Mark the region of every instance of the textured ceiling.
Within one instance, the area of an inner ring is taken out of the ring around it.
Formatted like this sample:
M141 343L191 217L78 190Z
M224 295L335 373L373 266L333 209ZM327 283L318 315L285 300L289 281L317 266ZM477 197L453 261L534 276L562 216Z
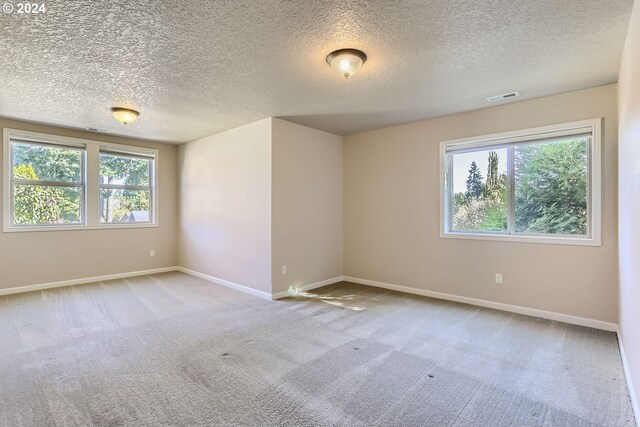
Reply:
M633 0L351 0L329 1L293 0L199 1L179 0L145 1L47 0L45 15L0 14L0 116L81 128L92 127L117 134L169 142L185 142L269 116L277 116L324 130L344 134L489 106L484 97L517 90L522 94L519 100L615 82ZM344 82L324 61L331 50L346 47L360 48L370 57L359 74ZM109 108L116 105L138 108L142 114L136 123L123 127L110 116Z

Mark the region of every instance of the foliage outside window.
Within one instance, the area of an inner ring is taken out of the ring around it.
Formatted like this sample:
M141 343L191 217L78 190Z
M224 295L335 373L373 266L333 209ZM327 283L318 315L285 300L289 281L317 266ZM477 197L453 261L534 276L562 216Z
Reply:
M599 215L599 207L594 202L594 198L599 199L599 185L592 185L599 181L599 168L595 171L594 164L596 125L590 127L584 125L573 130L556 127L548 132L514 133L504 137L482 138L482 142L468 141L443 143L444 180L443 191L444 205L443 220L444 234L456 234L460 237L466 236L507 236L509 241L515 238L549 238L590 240L599 245L595 235L600 233L594 217Z
M100 223L134 223L139 222L148 223L151 219L151 190L152 158L132 155L106 152L100 152Z
M144 226L155 225L155 171L157 155L157 150L111 144L5 129L4 134L5 181L4 188L4 231L31 231L57 229L74 229L122 226Z
M12 146L11 159L11 190L12 220L14 226L61 225L83 224L84 176L84 162L85 152L84 148L61 146L23 141L13 141Z

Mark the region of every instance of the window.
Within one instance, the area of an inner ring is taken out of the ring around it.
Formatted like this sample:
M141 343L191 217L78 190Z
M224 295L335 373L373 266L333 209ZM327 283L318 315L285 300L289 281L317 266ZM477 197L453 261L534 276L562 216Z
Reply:
M157 222L156 177L157 150L120 145L5 129L4 134L4 222L3 231L75 230L93 228L155 226Z
M100 152L100 223L150 223L152 218L151 211L152 189L153 157L133 154L124 154L105 150Z
M85 147L77 145L57 145L25 140L16 139L10 141L10 185L11 225L16 227L60 224L73 225L84 223L84 198L85 190L84 169Z
M600 119L488 136L441 142L442 166L441 181L442 203L442 237L595 245L600 245Z

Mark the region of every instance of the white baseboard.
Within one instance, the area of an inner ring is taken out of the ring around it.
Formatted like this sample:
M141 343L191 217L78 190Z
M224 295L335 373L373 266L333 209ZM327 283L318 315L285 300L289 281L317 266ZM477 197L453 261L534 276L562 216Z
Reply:
M485 300L432 291L375 281L371 280L345 276L344 280L350 282L382 288L420 295L429 297L457 302L494 309L553 320L615 332L617 331L617 324L603 321L536 309Z
M213 283L237 290L263 299L270 300L272 299L272 294L267 292L257 290L247 286L209 275L192 270L182 267L177 267L176 270L205 280Z
M208 281L217 284L227 287L255 296L268 300L276 300L285 297L289 295L288 291L280 292L274 294L257 290L248 286L240 284L192 270L182 267L176 267L176 270ZM302 286L295 288L299 291L305 291L339 282L343 280L342 275L334 278Z
M62 281L31 285L0 289L0 296L26 292L77 285L132 277L175 271L179 268L172 265L172 267L168 267L146 270L130 272L99 276L82 278Z
M322 281L300 286L295 287L295 290L299 292L303 292L321 287L340 282L344 280L344 276L338 276L333 278L324 280ZM272 294L272 299L275 300L285 297L289 295L289 291L285 291L276 293Z
M349 281L355 283L404 292L435 298L463 303L558 321L610 331L617 332L617 325L613 323L536 309L461 296L386 283L377 281L346 276L340 276L295 288L302 292L342 281ZM236 283L178 266L161 268L68 280L62 281L0 289L0 296L89 283L174 271L179 271L224 286L238 290L264 299L271 300L282 298L288 295L288 291L273 294L255 289Z
M639 403L637 399L638 398L632 379L628 363L626 356L622 339L619 329L617 332L617 336L622 362L624 372L628 389L629 395L635 418L636 426L640 427L640 407Z
M55 288L113 280L132 277L155 274L173 271L178 271L196 277L255 296L268 300L273 300L282 298L288 295L288 291L274 294L257 290L247 286L178 266L168 267L146 270L121 273L99 276L81 278L62 281L0 289L0 296L41 290ZM295 288L300 291L306 291L342 281L344 277L340 276L333 278L299 287Z

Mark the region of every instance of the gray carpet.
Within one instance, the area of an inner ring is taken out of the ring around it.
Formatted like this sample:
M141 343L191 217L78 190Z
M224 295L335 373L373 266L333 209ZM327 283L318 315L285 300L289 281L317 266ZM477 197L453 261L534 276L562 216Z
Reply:
M634 422L615 334L572 325L346 283L327 286L312 293L275 302L265 301L179 273L157 275L0 297L0 426L237 426L634 426Z

